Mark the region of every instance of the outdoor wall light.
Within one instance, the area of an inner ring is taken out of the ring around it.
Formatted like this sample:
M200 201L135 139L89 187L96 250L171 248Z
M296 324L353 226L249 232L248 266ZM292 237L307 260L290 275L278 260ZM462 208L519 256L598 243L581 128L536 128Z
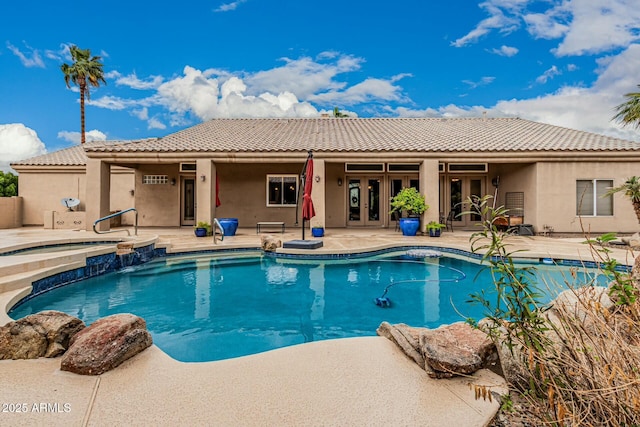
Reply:
M314 178L315 182L320 182L321 177L318 175L317 174Z
M174 178L173 177L170 181L170 183L172 186L176 185L176 179Z
M129 192L131 196L134 196L134 189L130 189L132 190L129 190Z
M342 178L338 178L337 182L338 186L342 186L343 182Z
M201 181L204 182L206 178L205 175L201 175L200 178Z

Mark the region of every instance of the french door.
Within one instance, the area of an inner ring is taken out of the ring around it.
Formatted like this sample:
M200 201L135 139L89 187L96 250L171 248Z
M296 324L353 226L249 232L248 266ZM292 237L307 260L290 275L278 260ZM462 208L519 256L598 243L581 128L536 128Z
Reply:
M485 184L486 178L483 176L449 176L449 191L450 197L449 210L453 215L453 223L454 227L462 227L460 228L470 227L479 222L481 218L476 214L462 214L468 212L471 208L468 202L469 198L482 197L485 193Z
M382 176L348 176L346 180L348 184L347 199L347 226L382 226L383 207L381 203L382 197L381 193L383 189L382 184L383 180Z

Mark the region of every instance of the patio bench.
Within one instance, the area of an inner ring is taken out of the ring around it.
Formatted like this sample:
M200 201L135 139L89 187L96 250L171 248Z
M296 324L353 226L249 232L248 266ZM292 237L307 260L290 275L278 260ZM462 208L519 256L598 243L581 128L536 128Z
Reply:
M264 221L260 222L257 222L256 227L256 233L260 233L262 227L269 227L273 228L280 227L281 229L281 233L285 233L285 224L284 222L276 221Z

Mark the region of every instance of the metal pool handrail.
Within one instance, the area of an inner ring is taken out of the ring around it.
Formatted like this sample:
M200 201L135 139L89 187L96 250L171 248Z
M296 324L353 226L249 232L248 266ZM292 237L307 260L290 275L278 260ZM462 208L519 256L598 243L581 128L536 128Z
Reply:
M134 208L128 208L130 209L123 210L98 219L93 223L93 231L98 234L104 234L123 231L127 232L129 236L131 235L129 229L119 230L98 231L96 228L96 225L101 222L115 217L120 216L128 212L133 211L135 212L134 231L135 235L137 235L138 221L138 211Z
M216 226L220 230L221 238L220 240L223 241L224 239L224 230L217 218L213 218L213 228L212 232L213 236L213 240L214 244L217 244L216 237Z

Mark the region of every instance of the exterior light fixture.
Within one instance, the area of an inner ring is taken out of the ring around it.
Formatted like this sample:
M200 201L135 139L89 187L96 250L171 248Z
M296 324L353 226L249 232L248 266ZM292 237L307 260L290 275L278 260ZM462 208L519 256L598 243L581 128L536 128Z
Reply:
M201 175L200 178L201 181L204 182L206 178L206 177L205 175Z
M320 182L321 178L319 175L316 175L314 178L315 182Z
M134 189L130 189L132 190L129 190L129 192L131 196L134 196Z
M172 186L176 185L176 180L175 178L171 178L170 183Z
M343 182L342 178L338 178L337 182L338 186L342 186Z

